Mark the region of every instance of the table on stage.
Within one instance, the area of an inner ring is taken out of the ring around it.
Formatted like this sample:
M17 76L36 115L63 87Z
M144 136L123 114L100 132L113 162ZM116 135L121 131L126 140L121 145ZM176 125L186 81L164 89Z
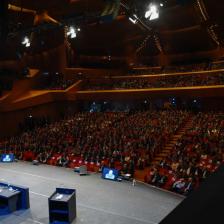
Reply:
M56 190L51 196L48 200L49 202L49 215L50 223L53 224L57 223L58 224L70 224L76 217L76 191L75 189L57 188L56 189Z
M19 198L20 193L21 195L20 191L16 190L14 190L11 188L0 188L0 211L2 211L4 213L9 213L13 212L17 210L17 206Z
M13 185L9 185L6 183L0 182L0 215L4 215L21 209L29 209L30 206L29 201L29 188Z

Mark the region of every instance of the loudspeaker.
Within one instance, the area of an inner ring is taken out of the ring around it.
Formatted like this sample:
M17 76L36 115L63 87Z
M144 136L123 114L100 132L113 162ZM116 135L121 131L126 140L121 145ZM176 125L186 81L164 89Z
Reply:
M33 160L32 163L34 165L39 165L39 161L37 160Z

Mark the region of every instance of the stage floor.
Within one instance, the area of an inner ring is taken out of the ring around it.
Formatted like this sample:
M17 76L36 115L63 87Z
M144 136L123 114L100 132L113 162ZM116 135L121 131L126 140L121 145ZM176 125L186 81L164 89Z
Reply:
M30 209L26 211L19 211L6 216L0 216L0 224L45 224L49 223L48 206L48 197L54 192L56 187L75 188L77 191L77 217L73 224L157 224L183 200L183 197L159 190L141 183L138 183L133 187L131 182L125 181L119 182L115 182L102 179L99 174L92 174L88 176L80 176L70 169L44 165L35 166L27 162L9 163L8 164L0 163L0 181L4 181L13 184L25 186L29 187L30 191Z

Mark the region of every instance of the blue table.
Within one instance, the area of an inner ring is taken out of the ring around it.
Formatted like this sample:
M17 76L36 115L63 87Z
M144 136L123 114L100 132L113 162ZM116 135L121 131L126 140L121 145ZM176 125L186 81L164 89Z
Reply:
M17 205L20 193L18 190L14 190L10 188L0 188L0 214L5 214L13 212L17 210Z
M48 200L49 202L49 214L50 224L70 224L76 217L76 191L75 189L57 188L56 189L56 190L51 196Z
M21 209L28 209L30 208L29 199L29 188L27 188L15 185L8 185L7 183L1 182L0 183L0 215L4 215Z

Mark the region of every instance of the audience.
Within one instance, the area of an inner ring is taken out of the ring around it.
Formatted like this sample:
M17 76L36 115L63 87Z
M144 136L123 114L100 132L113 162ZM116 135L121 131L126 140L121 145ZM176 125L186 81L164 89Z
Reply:
M43 73L41 77L41 82L36 88L36 89L47 90L64 90L71 86L71 85L75 83L76 79L72 80L68 79L65 78L63 74L59 73L50 73L46 72L48 73Z
M202 63L189 64L181 65L173 65L161 67L147 67L142 65L130 71L129 71L128 75L145 75L156 74L169 73L173 73L190 72L203 71L212 69L211 64L213 63L209 62L206 62ZM142 66L142 70L141 68Z
M202 182L224 162L224 115L220 113L208 112L210 113L199 113L193 116L190 112L168 110L166 111L150 111L126 113L127 112L87 113L79 113L54 123L44 122L42 125L35 128L25 130L21 135L11 138L1 143L2 148L4 147L6 151L15 153L17 159L30 161L37 160L41 163L58 166L74 168L82 165L86 165L89 171L100 172L104 166L118 169L121 175L130 174L133 178L136 169L143 169L150 165L150 169L144 180L150 184L178 193L185 195L190 194ZM154 156L162 150L164 146L178 130L190 117L192 117L192 122L191 126L176 143L170 154L156 165L151 165Z
M186 111L163 111L159 112L149 111L144 112L129 113L121 112L99 113L79 113L61 121L50 124L46 123L45 127L37 127L36 129L26 131L19 136L13 137L4 143L6 150L13 150L18 159L29 160L31 161L36 159L42 163L74 168L74 167L86 164L90 171L97 171L104 166L108 166L112 168L117 168L123 174L129 173L133 176L136 168L143 169L149 165L155 154L161 150L164 145L189 115Z
M145 178L146 182L163 188L169 190L186 195L188 195L193 189L197 188L200 182L204 181L211 173L215 171L224 160L224 155L223 151L224 147L224 115L217 113L200 113L193 118L192 126L178 141L169 156L162 161L156 166L151 166L150 172L148 174Z
M215 61L217 62L213 62L211 68L214 69L224 69L224 61Z
M203 86L222 85L224 85L224 73L217 73L219 74L197 75L185 75L169 76L165 76L159 77L155 79L147 78L134 78L125 80L111 79L106 83L94 83L94 84L90 82L86 84L83 88L89 90L122 89L130 89L134 88L136 89L157 88L179 87Z
M130 174L133 178L137 168L142 170L146 167L150 168L145 178L145 182L170 191L185 195L189 195L202 182L224 162L224 115L220 113L199 113L193 116L190 112L170 110L162 111L127 112L79 113L51 124L47 118L35 119L30 115L20 126L21 134L0 143L1 148L9 152L14 152L17 159L29 161L38 160L40 163L64 167L74 168L85 164L89 171L100 172L105 166L118 169L121 175ZM165 76L153 79L149 78L132 78L122 81L108 78L108 83L87 83L82 89L89 90L122 89L135 89L178 87L224 85L224 72L214 74ZM162 150L165 145L189 117L193 117L191 126L176 143L170 154L156 165L152 165L153 157ZM38 89L63 90L74 84L75 80L68 80L61 74L45 74L45 78ZM154 70L150 72L175 72L196 71L223 68L223 62L218 63L204 63L187 66L169 67ZM0 80L0 97L2 91L12 88Z

